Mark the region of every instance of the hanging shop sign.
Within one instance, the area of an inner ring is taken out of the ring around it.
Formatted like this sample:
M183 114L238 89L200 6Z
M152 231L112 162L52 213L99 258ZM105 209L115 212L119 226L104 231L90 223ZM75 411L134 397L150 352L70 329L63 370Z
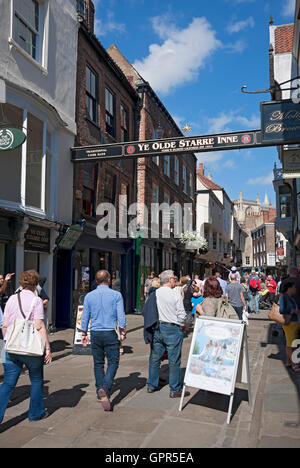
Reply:
M113 144L85 147L80 147L72 148L72 162L88 160L101 160L146 157L156 155L172 155L176 154L224 150L227 149L238 149L250 147L255 147L260 139L259 131L246 131L240 132L212 135L170 138L165 139L144 141L120 144Z
M17 148L22 145L25 141L26 139L26 135L20 129L16 128L8 127L10 128L1 128L0 126L0 151L4 151L13 150Z
M38 226L33 225L29 225L29 227L25 235L24 250L29 251L39 252L46 253L50 253L50 229Z
M72 250L75 245L79 239L83 232L83 227L78 224L69 227L64 235L58 244L59 248L68 250Z
M266 102L261 103L261 129L262 143L286 144L291 143L300 143L300 110L299 105L290 100L282 100L284 101Z
M299 178L300 176L300 150L289 150L287 151L283 151L282 163L283 169L283 179L294 178Z

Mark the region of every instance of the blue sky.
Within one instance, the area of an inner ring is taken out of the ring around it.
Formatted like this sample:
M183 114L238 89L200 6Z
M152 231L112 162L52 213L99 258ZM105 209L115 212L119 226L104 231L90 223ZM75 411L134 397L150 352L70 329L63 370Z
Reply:
M260 128L260 102L270 100L270 94L246 95L241 92L241 86L246 85L249 91L269 88L268 50L269 46L269 20L271 14L276 25L293 22L295 0L190 0L185 2L177 0L95 0L96 13L95 32L106 49L114 42L126 57L150 83L181 129L188 123L192 129L190 136L231 131L240 131ZM198 160L204 163L206 174L211 173L214 181L224 187L231 199L236 199L242 189L244 198L256 199L257 192L264 201L266 189L271 202L276 201L272 183L272 173L274 162L278 162L276 147L258 149L197 154Z

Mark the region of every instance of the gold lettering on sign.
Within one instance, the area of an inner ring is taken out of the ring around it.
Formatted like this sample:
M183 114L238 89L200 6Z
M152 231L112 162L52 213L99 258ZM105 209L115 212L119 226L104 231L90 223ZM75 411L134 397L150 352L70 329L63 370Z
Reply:
M300 121L300 112L293 110L287 112L283 112L279 110L272 113L270 119L271 121L282 120L280 121L287 120L295 120Z
M266 133L275 133L290 132L300 131L300 126L295 126L289 127L285 126L282 124L271 124L266 127Z

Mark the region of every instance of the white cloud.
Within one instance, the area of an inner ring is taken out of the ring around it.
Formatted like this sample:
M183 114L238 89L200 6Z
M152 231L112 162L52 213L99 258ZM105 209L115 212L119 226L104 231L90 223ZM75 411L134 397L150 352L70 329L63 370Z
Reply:
M217 151L215 152L210 152L198 153L197 155L198 163L206 163L212 166L214 165L214 163L218 162L223 159L224 153L223 151Z
M100 36L104 36L109 33L123 33L127 30L125 24L116 22L114 19L114 15L112 12L108 12L107 19L105 20L100 19L96 18L95 21L95 35Z
M224 162L223 167L228 169L232 169L236 167L235 165L235 161L232 159L228 159Z
M151 44L149 48L149 55L141 60L136 60L133 65L143 77L145 79L150 82L154 90L163 94L168 94L176 87L192 81L198 78L200 69L204 68L210 56L223 45L216 37L216 33L212 28L206 18L194 18L192 22L184 29L180 29L168 20L166 16L161 16L153 18L152 25L156 33L164 42L161 44Z
M237 33L249 27L254 28L255 26L255 22L252 16L247 19L242 21L237 21L228 25L227 30L229 33L230 34Z
M217 117L209 119L208 120L209 127L208 130L209 133L216 133L237 131L250 130L254 130L260 128L260 117L254 114L248 117L243 116L239 115L239 111L231 110L227 112L223 111ZM237 128L241 126L243 128Z
M282 11L283 16L287 17L294 16L295 8L295 0L285 0L284 3Z
M247 182L248 185L261 185L263 186L271 184L274 178L273 172L272 172L268 174L267 175L249 179Z

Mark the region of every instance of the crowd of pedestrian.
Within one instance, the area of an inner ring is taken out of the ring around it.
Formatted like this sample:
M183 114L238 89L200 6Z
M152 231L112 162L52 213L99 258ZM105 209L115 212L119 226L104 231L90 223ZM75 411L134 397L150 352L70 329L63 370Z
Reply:
M202 279L198 275L177 277L172 270L166 270L157 276L153 271L145 288L146 301L143 309L145 342L150 345L149 368L147 384L147 392L151 394L159 390L159 376L162 359L168 358L170 398L182 397L181 356L183 341L193 328L197 316L219 317L220 307L229 307L234 314L231 318L247 322L248 313L258 313L261 297L271 307L279 302L280 313L283 318L283 328L286 338L287 361L286 366L299 373L300 367L293 359L293 344L300 331L300 279L297 268L289 268L289 277L280 279L252 270L249 275L240 275L236 267L232 267L225 279L220 272ZM44 320L45 309L48 298L41 291L41 281L37 272L32 270L22 273L19 279L19 288L7 299L4 311L0 316L4 342L1 354L1 361L4 367L4 381L0 388L0 423L2 422L9 399L16 385L23 366L28 368L31 385L29 420L38 420L47 416L43 401L43 366L52 360L51 351ZM81 324L82 346L91 345L94 367L96 396L105 411L112 411L110 399L111 391L120 360L120 349L126 337L127 324L124 308L123 298L120 292L111 289L111 274L106 270L101 270L96 273L96 287L85 297ZM44 348L42 355L9 351L8 344L16 328L15 323L22 318L33 323L36 330L42 337ZM0 287L0 293L4 294L12 275L6 276Z

